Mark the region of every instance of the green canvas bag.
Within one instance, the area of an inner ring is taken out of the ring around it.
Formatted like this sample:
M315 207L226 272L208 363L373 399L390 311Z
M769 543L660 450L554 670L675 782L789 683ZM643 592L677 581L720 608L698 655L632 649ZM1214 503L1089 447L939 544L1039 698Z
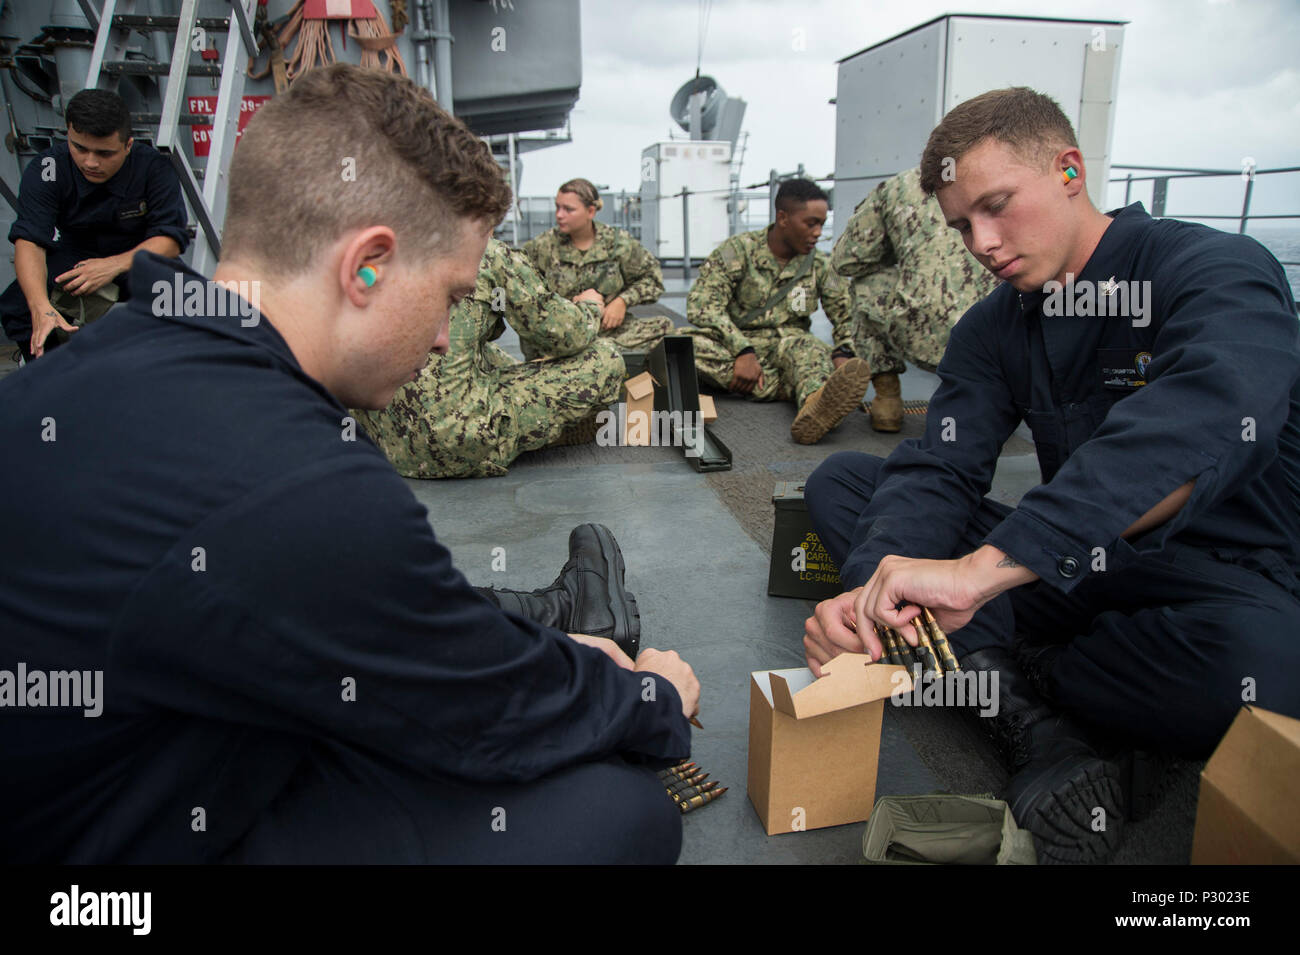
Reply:
M866 862L876 864L1030 865L1038 863L1032 835L1018 827L1006 803L986 796L936 794L920 796L886 796L876 801L862 840Z

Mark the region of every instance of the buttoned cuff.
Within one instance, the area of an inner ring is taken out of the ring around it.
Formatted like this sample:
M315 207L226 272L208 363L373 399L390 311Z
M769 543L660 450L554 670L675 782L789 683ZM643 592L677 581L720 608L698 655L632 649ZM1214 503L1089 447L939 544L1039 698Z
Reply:
M1091 572L1092 553L1088 545L1063 534L1024 511L1015 509L982 541L999 549L1038 575L1041 580L1064 593L1068 593Z

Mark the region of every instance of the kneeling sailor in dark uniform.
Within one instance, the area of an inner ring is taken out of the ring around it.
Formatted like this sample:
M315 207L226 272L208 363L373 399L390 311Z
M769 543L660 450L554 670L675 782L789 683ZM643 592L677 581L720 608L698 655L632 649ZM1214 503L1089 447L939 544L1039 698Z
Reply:
M8 337L18 344L25 361L38 356L84 324L98 319L115 301L125 301L131 293L128 271L135 251L150 251L165 257L178 257L188 245L187 216L176 174L161 153L132 139L129 113L122 98L107 90L87 89L70 98L65 114L69 141L53 145L32 160L24 172L19 193L19 214L8 235L15 248L15 280L0 296L0 320Z
M1043 861L1100 861L1116 849L1124 821L1144 812L1143 749L1203 758L1215 747L1244 702L1300 718L1300 406L1298 329L1294 302L1279 263L1253 239L1174 220L1152 220L1138 203L1104 216L1088 200L1084 163L1071 126L1055 102L1026 88L988 92L954 108L932 133L922 159L922 182L978 261L1006 283L967 311L952 331L922 438L903 442L886 460L847 452L825 460L807 484L808 508L850 591L820 604L806 626L805 647L813 670L843 650L881 652L868 620L899 627L925 606L934 609L965 669L999 673L1000 707L986 724L1014 771L1005 795L1019 823L1035 833ZM1013 509L986 499L1003 444L1023 419L1033 432L1043 479Z

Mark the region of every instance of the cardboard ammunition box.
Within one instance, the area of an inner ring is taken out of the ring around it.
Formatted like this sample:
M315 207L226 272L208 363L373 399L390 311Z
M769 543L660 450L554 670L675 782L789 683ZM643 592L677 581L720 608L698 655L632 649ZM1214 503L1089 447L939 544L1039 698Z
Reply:
M626 417L623 423L623 443L628 446L650 446L652 442L653 414L655 402L654 380L649 372L643 372L624 382L624 401L626 405Z
M775 520L769 572L768 595L820 600L835 596L842 592L839 571L811 524L804 499L804 484L800 482L777 482L773 496Z
M1300 815L1295 812L1296 791L1300 790L1300 721L1256 707L1243 707L1202 772L1191 862L1195 864L1300 864Z
M869 655L844 653L829 662L818 681L807 668L753 672L751 678L748 768L748 795L768 835L866 821L874 805L884 701L894 692L911 692L912 682L905 667L871 663Z
M699 404L702 420L704 424L709 424L717 420L717 413L714 398L710 395L705 395L701 394L699 397Z

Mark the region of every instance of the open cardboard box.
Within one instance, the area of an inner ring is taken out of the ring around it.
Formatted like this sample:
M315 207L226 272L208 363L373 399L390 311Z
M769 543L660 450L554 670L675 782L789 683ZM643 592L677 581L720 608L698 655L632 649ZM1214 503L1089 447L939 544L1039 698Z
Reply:
M627 446L651 446L654 427L654 377L647 371L630 378L624 383L626 414L623 424L623 443Z
M815 680L807 668L753 672L751 676L748 784L748 795L769 835L866 821L874 804L884 700L894 693L911 692L912 682L906 667L871 662L869 655L842 653L823 667L824 677Z
M1256 707L1246 706L1240 711L1201 774L1192 857L1192 864L1300 864L1300 817L1295 810L1296 791L1300 784L1300 721Z
M701 417L704 424L714 423L717 419L716 405L713 396L701 394L699 397L699 401Z
M655 441L655 380L648 370L624 381L625 418L622 423L623 434L622 438L624 446L651 446ZM712 396L700 395L699 400L701 422L706 425L717 420L716 406Z

